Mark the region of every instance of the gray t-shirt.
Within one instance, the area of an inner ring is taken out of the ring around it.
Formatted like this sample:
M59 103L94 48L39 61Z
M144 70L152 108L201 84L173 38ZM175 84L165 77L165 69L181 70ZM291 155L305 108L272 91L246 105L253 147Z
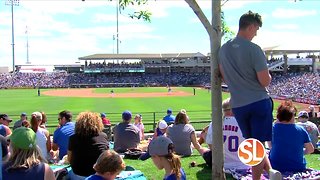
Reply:
M174 147L175 152L179 155L181 155L188 156L192 154L191 143L191 136L192 132L195 132L195 130L191 124L175 124L173 125L168 127L167 132L167 137L168 137L173 141Z
M114 149L115 151L120 153L124 152L129 148L137 148L137 147L140 142L140 140L139 129L132 124L128 124L128 123L123 122L118 124L113 128L114 138Z
M317 147L318 138L319 134L319 131L317 127L313 122L307 121L305 122L297 122L296 124L303 126L304 128L308 133L310 137L312 143L315 148Z
M224 80L228 86L229 90L231 94L231 104L232 108L240 107L265 99L269 98L267 90L265 87L261 86L257 77L257 72L267 69L267 61L265 55L259 46L241 37L237 37L229 41L222 46L219 52L219 63L222 67L224 78Z

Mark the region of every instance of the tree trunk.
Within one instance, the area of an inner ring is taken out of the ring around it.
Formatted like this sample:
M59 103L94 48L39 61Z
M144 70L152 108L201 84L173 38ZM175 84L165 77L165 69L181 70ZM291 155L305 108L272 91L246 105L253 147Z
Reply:
M218 52L220 48L221 42L221 0L212 0L212 26L214 33L210 35L211 59L211 96L212 114L213 136L212 167L212 179L225 179L225 175L223 171L224 161L223 139L222 128L222 103L221 82L221 78L219 70L218 61Z
M220 48L221 42L221 0L212 0L212 26L197 3L196 0L185 0L189 5L197 16L205 28L208 33L210 40L211 60L210 68L211 66L211 96L212 116L213 136L212 167L212 179L226 179L223 171L224 161L223 145L222 124L222 108L221 79L219 70L218 65L218 52Z

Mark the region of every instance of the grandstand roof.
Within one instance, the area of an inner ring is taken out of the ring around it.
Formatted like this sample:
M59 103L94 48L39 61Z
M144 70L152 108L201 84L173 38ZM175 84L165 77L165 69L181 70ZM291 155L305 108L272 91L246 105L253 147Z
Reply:
M77 58L80 60L113 60L117 59L121 60L132 59L148 60L161 59L181 59L199 57L204 57L206 56L202 54L198 52L199 53L178 53L152 54L95 54Z
M291 49L287 48L289 49L284 48L282 49L281 47L277 46L271 46L273 47L269 47L263 48L263 50L266 54L267 55L271 54L276 55L292 54L309 53L320 53L320 50L308 49Z

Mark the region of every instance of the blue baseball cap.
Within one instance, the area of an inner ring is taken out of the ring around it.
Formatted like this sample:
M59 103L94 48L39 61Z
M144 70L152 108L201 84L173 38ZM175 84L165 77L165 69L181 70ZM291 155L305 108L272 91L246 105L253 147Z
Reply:
M170 109L168 109L167 112L167 114L172 114L172 110Z
M22 115L20 116L26 116L28 115L24 112L20 114Z
M130 111L127 110L123 112L122 115L122 119L126 121L129 121L132 117L132 115Z
M100 117L106 117L106 114L104 113L99 114L102 116Z

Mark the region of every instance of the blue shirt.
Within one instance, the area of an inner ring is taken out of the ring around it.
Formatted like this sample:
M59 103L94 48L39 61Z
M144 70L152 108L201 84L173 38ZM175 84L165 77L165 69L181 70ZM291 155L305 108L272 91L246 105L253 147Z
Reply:
M308 134L303 127L295 124L286 124L276 123L273 128L272 147L269 158L273 169L275 169L281 172L300 172L306 170L306 161L304 157L304 144L311 142L310 138Z
M171 113L170 115L167 115L163 117L163 120L167 122L165 123L173 123L175 120L175 115L174 117Z
M7 134L6 135L6 130L4 126L4 125L1 124L0 127L0 135L4 136L5 138Z
M177 180L177 178L175 174L172 174L164 178L164 180ZM180 180L186 180L186 175L183 169L181 167L180 170L181 176Z
M94 174L95 175L92 175L86 178L85 180L104 180L104 178L98 175Z
M28 168L22 168L6 170L12 164L6 163L2 168L2 176L3 180L14 180L21 179L44 180L45 168L45 164L43 163L41 163L37 165L33 165L32 167Z
M74 134L75 125L76 124L72 122L68 122L59 128L55 130L53 137L53 143L57 144L59 148L59 158L62 159L67 153L68 145L69 141L69 137Z

